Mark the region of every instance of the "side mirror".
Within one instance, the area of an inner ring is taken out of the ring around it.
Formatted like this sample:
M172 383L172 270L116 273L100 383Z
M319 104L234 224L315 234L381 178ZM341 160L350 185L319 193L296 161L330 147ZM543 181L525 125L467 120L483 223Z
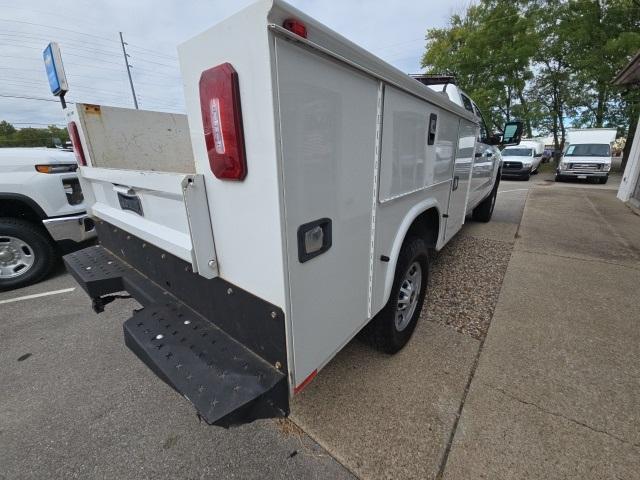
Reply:
M485 138L483 143L485 143L489 145L494 145L496 146L501 144L501 139L500 135L493 134L489 134L489 135L486 139Z
M506 123L503 130L502 142L501 142L503 146L518 145L520 144L521 138L523 131L523 122L519 121L512 121Z

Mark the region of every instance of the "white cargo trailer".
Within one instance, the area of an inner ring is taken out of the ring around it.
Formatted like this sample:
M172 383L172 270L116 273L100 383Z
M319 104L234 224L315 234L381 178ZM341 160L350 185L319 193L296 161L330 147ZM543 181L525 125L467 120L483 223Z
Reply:
M499 159L487 152L501 139L481 133L479 118L283 2L261 0L178 47L188 115L182 116L76 103L69 115L69 128L81 165L81 179L91 214L95 217L100 244L65 257L67 267L93 300L97 312L124 290L143 304L124 325L126 344L160 377L190 400L207 423L224 425L289 414L289 397L300 391L334 355L364 327L375 346L388 353L397 352L410 338L425 298L430 252L441 248L461 227L468 213L485 222L493 212L499 175ZM518 143L521 130L520 122L505 125L504 143Z

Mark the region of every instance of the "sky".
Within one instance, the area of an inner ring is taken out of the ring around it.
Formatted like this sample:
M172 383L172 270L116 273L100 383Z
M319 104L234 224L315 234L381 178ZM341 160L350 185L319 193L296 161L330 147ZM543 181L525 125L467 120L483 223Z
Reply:
M184 112L184 102L176 50L177 45L245 7L253 0L58 0L54 2L42 0L11 1L0 0L0 120L7 120L18 128L65 123L60 105L50 92L44 71L42 52L49 41L56 41L60 46L70 89L66 100L133 108L132 94L128 82L119 35L122 30L130 58L133 80L140 108L161 111ZM424 36L428 28L445 26L451 14L463 11L470 0L341 0L290 0L289 3L403 71L413 73L420 71L420 59L425 46ZM44 99L8 98L17 96Z

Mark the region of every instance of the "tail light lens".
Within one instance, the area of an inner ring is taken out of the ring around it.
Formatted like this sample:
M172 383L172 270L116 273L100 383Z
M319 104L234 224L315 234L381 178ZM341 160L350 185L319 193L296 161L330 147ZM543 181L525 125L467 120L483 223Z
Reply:
M298 20L289 18L282 23L284 28L301 37L307 39L307 28L303 23Z
M229 180L243 180L247 174L247 169L238 76L231 64L225 63L204 71L201 75L199 86L202 118L206 145L211 170L217 178Z
M86 166L87 164L85 156L80 139L79 132L76 123L72 121L68 123L68 130L73 147L75 156L78 164L82 166Z

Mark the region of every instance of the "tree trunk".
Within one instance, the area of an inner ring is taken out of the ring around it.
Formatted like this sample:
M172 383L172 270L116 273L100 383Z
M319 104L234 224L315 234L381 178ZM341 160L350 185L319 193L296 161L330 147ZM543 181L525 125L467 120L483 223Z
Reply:
M596 109L595 116L595 128L602 128L604 120L604 116L606 107L607 87L606 84L599 83L598 88L598 96Z
M533 137L532 130L531 121L529 113L528 104L526 100L522 89L517 89L517 95L522 107L523 115L525 119L525 126L527 137L531 138Z

